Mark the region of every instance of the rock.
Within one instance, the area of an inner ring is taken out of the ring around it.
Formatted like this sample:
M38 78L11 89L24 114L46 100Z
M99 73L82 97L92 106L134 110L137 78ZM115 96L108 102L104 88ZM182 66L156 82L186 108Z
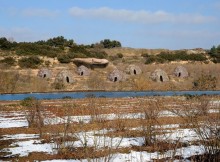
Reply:
M94 65L106 65L110 62L106 59L102 59L92 58L76 58L71 60L74 61L72 62L85 64Z

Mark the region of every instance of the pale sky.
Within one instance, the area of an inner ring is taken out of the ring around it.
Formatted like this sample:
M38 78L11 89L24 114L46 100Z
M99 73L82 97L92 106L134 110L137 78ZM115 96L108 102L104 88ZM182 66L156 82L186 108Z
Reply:
M169 49L204 48L208 49L215 45L220 45L220 0L132 0L0 0L0 37L12 38L18 42L23 41L27 42L31 41L46 40L58 36L63 36L68 39L72 39L78 44L92 44L104 39L119 40L124 47L143 48L164 48Z

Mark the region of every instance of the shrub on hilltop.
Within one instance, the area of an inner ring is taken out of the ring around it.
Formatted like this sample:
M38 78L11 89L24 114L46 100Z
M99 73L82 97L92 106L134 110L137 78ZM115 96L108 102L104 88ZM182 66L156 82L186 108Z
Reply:
M96 48L91 45L77 45L71 38L70 40L66 39L62 36L58 36L58 37L51 38L47 40L46 41L42 40L35 42L12 42L8 41L5 37L0 38L0 49L3 50L9 50L13 49L17 55L22 56L42 56L53 57L51 58L57 57L60 62L62 63L66 63L70 62L71 59L76 58L84 58L88 57L103 58L107 58L107 53L106 53L101 50L96 50ZM102 48L108 48L121 47L121 43L118 41L114 40L112 41L108 39L104 39L106 40L100 41Z
M202 54L187 54L186 51L175 51L174 53L166 52L161 52L160 54L156 55L162 59L169 61L205 61L208 59Z
M0 49L5 50L12 50L15 46L16 48L17 43L13 41L11 41L4 37L1 37L0 40Z
M155 63L161 63L173 61L200 61L204 62L208 60L207 59L205 55L203 54L197 53L199 54L187 54L187 52L185 51L180 51L168 52L162 51L164 52L161 52L157 55L143 55L146 59L146 64Z
M19 66L22 68L36 68L40 65L42 64L43 60L42 61L39 57L35 56L29 56L31 57L27 57L21 58L18 62Z
M35 43L30 43L22 42L24 43L19 43L16 49L16 54L22 56L26 56L35 55L51 57L56 57L60 52L61 54L62 50L58 48L56 48L46 45L42 45Z
M220 63L220 45L216 46L218 47L213 46L208 52L209 56L210 56L212 61L215 63Z
M105 40L101 40L99 43L93 44L92 43L91 48L98 48L96 47L103 48L109 48L122 47L121 43L120 42L116 40L104 39Z
M104 47L105 48L110 48L121 47L121 43L119 41L113 40L112 41L109 39L105 39L101 41L100 40L100 45L101 43Z

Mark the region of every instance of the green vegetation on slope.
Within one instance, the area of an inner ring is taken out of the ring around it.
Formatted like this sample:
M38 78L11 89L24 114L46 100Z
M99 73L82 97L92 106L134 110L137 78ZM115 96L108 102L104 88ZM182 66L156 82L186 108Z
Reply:
M220 45L216 46L218 47L213 46L209 51L209 54L212 59L213 62L216 63L220 63Z
M0 38L0 49L4 51L14 51L15 54L19 56L42 56L53 57L51 58L57 57L60 62L63 63L68 63L74 58L80 57L84 58L88 57L103 58L107 58L107 54L104 52L100 50L96 50L94 45L77 45L72 39L68 40L66 39L62 36L60 36L53 38L49 39L46 41L40 40L42 41L32 42L11 42L9 41L5 38ZM121 46L121 43L117 41L112 41L108 39L104 39L106 40L100 42L100 44L102 44L104 48L112 48Z
M146 62L145 62L146 64L157 63L161 63L173 61L200 61L204 62L208 60L205 55L200 53L196 54L187 54L187 52L185 51L173 51L175 52L170 53L172 52L160 52L160 54L156 55L151 55L143 54L142 56L146 57Z
M85 58L89 57L102 58L108 58L108 54L102 49L108 49L117 47L121 47L121 43L119 41L107 39L102 40L98 43L93 44L89 45L77 45L72 39L68 40L62 36L51 38L45 41L41 40L36 42L13 42L8 40L4 37L0 38L0 49L4 51L14 51L14 53L20 56L42 56L53 57L51 58L57 57L61 63L68 63L74 58ZM208 49L206 54L202 53L195 53L189 54L183 50L169 51L165 51L161 52L157 55L149 55L146 53L142 54L143 57L146 57L146 64L157 63L161 63L173 61L200 61L205 62L209 60L215 63L220 63L220 45L216 46L218 47L214 46L209 50ZM124 54L121 54L116 57L122 58Z

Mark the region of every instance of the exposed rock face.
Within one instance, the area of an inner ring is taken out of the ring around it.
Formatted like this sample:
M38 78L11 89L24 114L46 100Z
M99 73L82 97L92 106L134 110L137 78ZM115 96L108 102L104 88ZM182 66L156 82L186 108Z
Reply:
M89 69L86 67L82 65L77 68L77 73L82 76L89 76L90 74L90 69Z
M108 79L113 82L124 81L126 79L125 74L121 71L117 69L113 70L108 76Z
M102 59L92 58L76 58L72 60L73 62L85 64L92 65L106 65L110 62L106 59Z
M181 66L177 66L174 71L174 75L181 78L185 78L189 76L189 74L185 67Z
M128 74L133 75L137 75L142 73L142 71L140 67L135 65L130 65L126 68L125 72Z
M73 83L74 82L73 78L73 74L68 70L63 70L59 72L56 77L55 82L69 83Z
M42 78L51 78L52 74L50 70L46 68L43 68L39 70L37 76L38 76Z
M150 78L155 81L158 82L165 82L169 81L169 78L166 72L160 69L156 69L151 75Z

